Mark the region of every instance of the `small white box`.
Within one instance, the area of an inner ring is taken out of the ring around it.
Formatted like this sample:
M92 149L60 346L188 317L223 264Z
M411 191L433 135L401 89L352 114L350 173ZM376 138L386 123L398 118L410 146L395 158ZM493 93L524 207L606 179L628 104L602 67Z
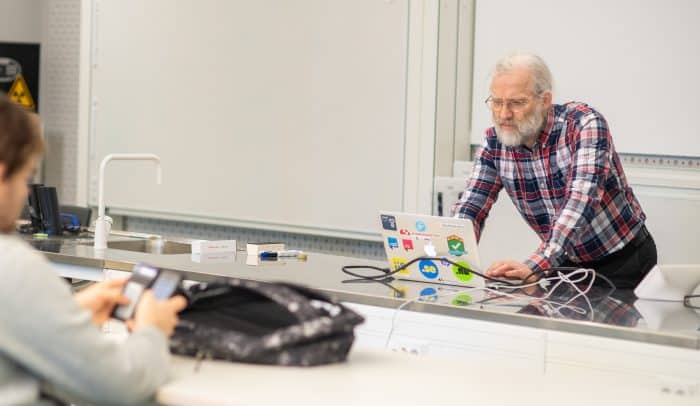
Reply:
M194 240L191 244L192 254L196 254L200 255L204 254L227 253L236 252L236 240L221 240L217 241L201 240Z
M280 242L249 242L246 249L248 255L258 255L262 252L267 251L281 251L285 250L285 244Z
M205 254L191 253L191 261L199 263L230 263L235 262L236 258L236 252L222 252L218 253L213 253Z

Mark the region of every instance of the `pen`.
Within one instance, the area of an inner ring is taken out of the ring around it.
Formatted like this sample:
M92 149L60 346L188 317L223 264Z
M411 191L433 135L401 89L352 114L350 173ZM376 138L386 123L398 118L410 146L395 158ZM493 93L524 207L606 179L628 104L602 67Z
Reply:
M306 257L305 253L299 250L284 250L282 251L264 251L259 254L261 258L272 258L291 257L295 257L299 258Z

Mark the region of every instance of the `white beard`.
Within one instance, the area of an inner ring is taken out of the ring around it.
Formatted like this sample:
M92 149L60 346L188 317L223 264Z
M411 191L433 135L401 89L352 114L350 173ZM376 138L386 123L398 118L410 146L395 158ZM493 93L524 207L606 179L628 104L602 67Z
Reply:
M499 141L506 146L513 147L527 144L540 134L546 117L543 107L538 106L533 113L526 117L520 122L512 121L514 120L499 122L494 116L493 120L496 130L496 134ZM516 125L517 130L505 130L500 126L504 124Z
M509 147L513 147L521 145L525 143L522 136L518 130L513 131L509 131L500 129L498 124L496 124L497 132L497 137L500 142L504 145Z

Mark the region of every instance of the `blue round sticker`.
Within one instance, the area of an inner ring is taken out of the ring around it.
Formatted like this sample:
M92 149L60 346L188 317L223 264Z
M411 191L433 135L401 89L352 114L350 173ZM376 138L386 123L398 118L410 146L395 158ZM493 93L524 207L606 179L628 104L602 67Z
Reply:
M422 220L421 222L420 220L416 222L416 229L418 232L422 232L426 231L426 225Z
M425 288L420 292L420 296L419 300L424 301L428 301L433 302L437 300L437 290L431 287L427 287L429 288Z
M437 279L439 272L438 267L433 261L427 260L421 260L419 263L419 269L421 273L425 278L430 279Z

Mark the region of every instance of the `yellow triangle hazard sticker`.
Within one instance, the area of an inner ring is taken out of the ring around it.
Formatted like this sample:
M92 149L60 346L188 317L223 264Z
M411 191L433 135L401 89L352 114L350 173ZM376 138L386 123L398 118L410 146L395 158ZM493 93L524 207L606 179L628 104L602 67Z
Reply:
M10 100L31 109L35 109L35 105L34 100L31 94L28 86L22 74L20 72L16 77L9 91L8 95Z

